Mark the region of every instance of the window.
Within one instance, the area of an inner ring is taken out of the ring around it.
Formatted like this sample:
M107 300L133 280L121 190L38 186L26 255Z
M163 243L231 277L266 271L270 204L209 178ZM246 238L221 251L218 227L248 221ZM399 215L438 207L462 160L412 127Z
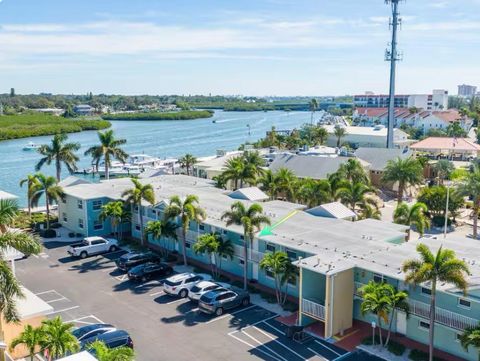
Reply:
M381 283L384 281L383 276L384 275L378 274L375 273L373 277L374 282Z
M84 220L82 219L78 219L78 227L82 229L84 228Z
M419 328L426 330L429 330L430 326L430 324L429 323L424 321L420 321L419 324Z
M93 210L99 210L101 209L103 204L102 200L95 200L92 202L92 206Z
M135 229L139 231L140 231L140 225L139 224L135 224Z
M427 288L423 287L422 286L421 293L425 295L429 295L430 297L431 293L431 290Z
M103 228L103 222L99 220L95 220L93 226L95 231L96 230L102 230Z
M67 222L68 221L66 213L62 213L62 217L64 222Z
M99 245L107 243L103 240L95 240L90 243L93 245Z
M271 244L267 244L266 246L266 250L270 252L275 252L276 250L276 249L275 245Z
M243 259L239 259L239 261L240 265L244 265L245 263Z
M205 226L202 224L199 225L199 230L205 230Z
M287 248L286 253L289 259L297 259L297 253L295 251L289 250Z
M469 310L471 306L471 302L465 299L459 298L458 301L458 305L463 308L468 308Z
M82 200L78 200L77 203L78 210L79 209L83 209L83 202Z
M191 243L190 242L186 242L186 248L189 249L191 248Z
M267 277L272 278L274 278L274 274L271 270L267 269L265 271Z

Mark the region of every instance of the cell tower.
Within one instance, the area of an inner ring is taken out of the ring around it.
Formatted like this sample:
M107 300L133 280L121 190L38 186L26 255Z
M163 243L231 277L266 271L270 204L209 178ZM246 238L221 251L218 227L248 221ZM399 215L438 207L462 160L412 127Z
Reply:
M402 54L397 49L397 36L398 26L401 25L401 20L398 9L399 3L404 0L385 0L385 4L390 4L392 8L392 18L390 22L390 26L392 30L392 39L390 45L389 43L390 48L386 50L385 56L385 60L390 62L390 79L389 98L388 121L387 148L394 148L394 137L393 130L394 122L395 90L396 68L396 63L402 59Z

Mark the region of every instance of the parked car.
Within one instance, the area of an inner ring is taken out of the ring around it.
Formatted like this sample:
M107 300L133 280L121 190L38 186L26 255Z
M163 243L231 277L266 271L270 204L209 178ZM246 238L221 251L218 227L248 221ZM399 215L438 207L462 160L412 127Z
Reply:
M89 346L94 342L98 340L104 342L107 347L111 348L115 348L123 346L129 347L133 349L133 342L130 336L127 331L121 330L115 330L101 334L85 339L80 342L80 346L81 350L89 350Z
M244 290L236 289L227 289L221 288L208 292L201 296L199 303L199 307L200 311L209 314L214 314L220 317L224 312L226 310L232 309L241 306L245 306L249 305L250 301L250 297L248 292Z
M149 252L130 252L123 255L115 260L116 265L120 270L124 271L128 271L135 266L143 264L149 262L160 263L160 258L156 254Z
M170 276L173 272L173 268L164 263L157 263L149 262L147 263L141 264L132 268L128 273L128 278L131 280L144 282L155 277L162 276Z
M206 274L183 273L181 274L175 275L169 278L164 281L164 292L168 294L178 296L183 298L187 297L191 288L199 282L205 280L211 280L211 276Z
M108 332L116 330L114 326L110 324L105 324L99 323L97 324L93 324L84 326L76 329L72 331L72 333L79 341L102 334Z
M91 255L102 254L102 253L113 252L119 249L117 240L110 238L107 239L102 237L86 237L79 243L72 244L68 247L67 251L71 256L85 258Z
M201 281L192 287L188 293L188 297L191 301L198 302L202 295L210 291L221 288L230 288L230 285L223 283L218 283L210 281Z

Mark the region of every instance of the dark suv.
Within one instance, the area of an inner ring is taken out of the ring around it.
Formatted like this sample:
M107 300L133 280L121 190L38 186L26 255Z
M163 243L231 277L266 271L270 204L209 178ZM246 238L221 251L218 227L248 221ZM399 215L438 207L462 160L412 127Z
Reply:
M135 281L140 281L144 282L153 278L156 277L170 276L173 272L172 268L166 264L162 263L156 263L148 262L131 268L128 272L128 279Z
M139 265L149 262L157 263L160 262L160 258L153 253L149 252L138 253L140 252L130 252L125 254L118 258L115 262L118 268L123 271L128 271L132 268Z
M129 335L127 331L121 330L116 330L101 334L85 339L81 341L81 350L89 350L92 343L96 341L100 341L104 343L107 347L111 348L115 348L124 346L129 347L133 349L133 342Z

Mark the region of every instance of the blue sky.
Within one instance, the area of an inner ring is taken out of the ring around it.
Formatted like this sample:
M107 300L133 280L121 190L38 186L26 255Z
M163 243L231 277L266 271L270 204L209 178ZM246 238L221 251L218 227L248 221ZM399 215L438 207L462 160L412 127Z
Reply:
M388 85L388 64L382 60L389 39L388 24L391 9L380 0L173 0L0 0L0 92L6 92L13 86L18 93L54 92L62 93L171 94L315 95L337 95L359 93L366 91L386 92ZM398 70L398 93L426 93L435 88L444 88L456 94L456 84L465 83L480 85L480 0L410 0L400 5L404 24L398 38L405 57Z

